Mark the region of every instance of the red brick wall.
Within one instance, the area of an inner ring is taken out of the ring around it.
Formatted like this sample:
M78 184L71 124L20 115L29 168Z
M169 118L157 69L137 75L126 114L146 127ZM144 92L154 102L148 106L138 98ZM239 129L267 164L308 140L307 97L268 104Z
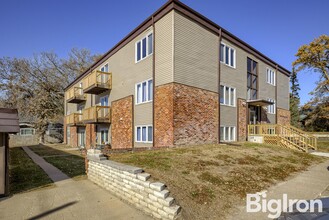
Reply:
M247 107L246 100L240 99L238 99L238 135L238 141L246 141L247 132L246 128L247 124Z
M218 94L210 91L175 83L174 86L174 107L173 105L174 113L174 144L177 145L194 144L217 143L218 133Z
M173 135L174 131L173 101L174 88L174 84L168 84L160 86L155 88L154 109L155 124L154 127L154 147L168 147L174 145L174 139Z
M112 102L112 124L111 128L112 138L112 148L114 149L131 148L133 147L133 96L128 96L128 97Z
M286 125L290 125L290 111L288 110L283 109L279 108L277 108L277 124Z
M78 140L77 127L68 127L70 130L70 146L75 147L79 146L78 145Z
M87 124L85 129L86 141L86 149L90 149L92 145L94 148L96 144L96 138L97 134L96 129L96 125L92 124Z
M63 143L66 144L67 144L67 128L68 128L66 124L66 120L64 116L63 130Z

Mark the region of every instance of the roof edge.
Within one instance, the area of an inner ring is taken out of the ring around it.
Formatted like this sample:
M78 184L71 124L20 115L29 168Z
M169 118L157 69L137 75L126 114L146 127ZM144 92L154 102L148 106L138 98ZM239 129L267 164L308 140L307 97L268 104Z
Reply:
M219 29L222 29L222 37L236 44L240 47L253 55L262 61L276 68L285 75L290 76L291 72L277 63L247 43L220 26L185 4L180 1L176 0L170 0L166 3L144 21L113 47L108 51L98 60L94 63L85 71L70 83L64 90L65 92L71 87L78 81L88 74L93 71L96 67L118 51L124 46L130 42L135 36L141 33L152 25L152 18L156 21L160 19L168 13L174 9L180 12L194 20L212 31L217 34Z

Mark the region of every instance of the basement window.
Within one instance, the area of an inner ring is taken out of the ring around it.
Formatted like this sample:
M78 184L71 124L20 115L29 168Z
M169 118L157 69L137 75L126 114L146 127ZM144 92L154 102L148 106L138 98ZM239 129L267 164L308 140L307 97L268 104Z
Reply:
M220 141L226 142L230 142L235 141L236 134L236 130L234 126L221 126L220 129Z
M152 143L153 141L153 126L151 125L145 125L143 126L136 126L136 131L135 129L136 135L135 133L136 138L136 142L139 143Z

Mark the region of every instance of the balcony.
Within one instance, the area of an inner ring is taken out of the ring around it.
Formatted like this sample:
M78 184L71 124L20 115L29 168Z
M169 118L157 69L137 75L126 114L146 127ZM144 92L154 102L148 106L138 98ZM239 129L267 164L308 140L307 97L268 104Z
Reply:
M83 110L82 117L82 119L83 123L88 124L109 124L111 121L111 110L109 106L94 106Z
M86 96L83 92L83 88L79 87L74 87L70 89L69 89L67 93L68 94L67 98L67 102L70 103L77 103L75 104L81 103L85 101L86 101Z
M84 124L82 122L82 114L80 113L74 113L72 114L71 114L67 116L66 117L66 124L69 126L75 126Z
M112 75L111 73L99 71L97 70L98 71L94 71L87 76L83 79L83 92L89 94L100 94L111 89L112 87Z

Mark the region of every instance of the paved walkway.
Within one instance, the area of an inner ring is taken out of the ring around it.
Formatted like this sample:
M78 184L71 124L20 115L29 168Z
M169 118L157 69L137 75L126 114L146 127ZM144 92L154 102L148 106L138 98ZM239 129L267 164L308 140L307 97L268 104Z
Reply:
M22 147L22 148L34 162L42 168L52 180L55 184L57 184L64 180L71 181L72 181L67 175L63 173L57 168L47 162L41 157L35 153L27 147Z
M31 158L56 182L56 186L51 188L47 188L30 192L18 194L8 198L0 199L0 219L57 219L91 219L95 220L102 219L110 219L127 220L131 219L138 220L151 220L152 218L139 211L133 207L123 202L109 192L87 180L74 181L69 178L59 170L48 163L29 149L25 147L24 149Z
M329 159L327 161L318 165L313 166L308 170L304 172L299 174L292 178L286 181L269 188L267 194L267 201L270 199L282 199L284 194L288 194L288 199L303 199L307 200L319 198L323 192L325 192L329 184ZM269 213L246 213L246 206L237 208L237 214L231 217L231 219L236 219L247 220L251 219L255 220L262 219L270 219L267 217Z

